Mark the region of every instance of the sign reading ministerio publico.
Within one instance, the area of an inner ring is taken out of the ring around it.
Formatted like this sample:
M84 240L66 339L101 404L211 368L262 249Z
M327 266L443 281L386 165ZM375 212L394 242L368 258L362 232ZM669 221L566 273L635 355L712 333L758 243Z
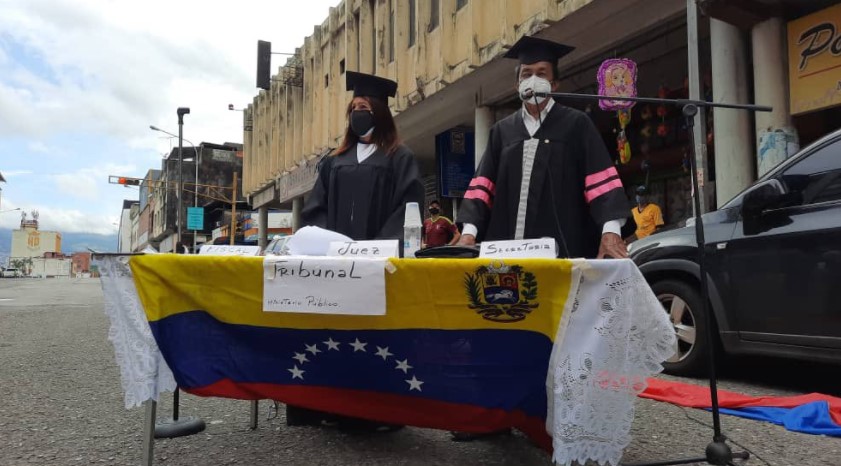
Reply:
M823 109L841 104L841 3L788 23L788 42L789 64L790 96L791 113L795 115Z

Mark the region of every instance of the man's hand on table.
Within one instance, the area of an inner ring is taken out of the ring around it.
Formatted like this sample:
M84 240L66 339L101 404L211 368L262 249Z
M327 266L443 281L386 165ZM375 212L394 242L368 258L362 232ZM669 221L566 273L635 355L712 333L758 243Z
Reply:
M597 259L612 258L622 259L628 257L627 246L621 237L621 236L614 233L604 233L602 236Z
M476 242L475 236L468 234L463 234L460 238L457 244L457 245L466 246L473 246L477 243Z

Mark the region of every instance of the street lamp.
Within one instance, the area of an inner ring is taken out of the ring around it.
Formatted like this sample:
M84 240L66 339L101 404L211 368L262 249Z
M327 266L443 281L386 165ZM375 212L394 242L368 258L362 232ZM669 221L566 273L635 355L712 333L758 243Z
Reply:
M195 167L194 196L194 207L198 207L197 203L198 195L198 176L199 166L201 162L201 152L197 148L196 144L189 140L182 137L183 140L191 144L196 155L195 162L196 162ZM151 130L161 132L175 138L180 137L153 125L148 126ZM197 243L196 233L194 229L193 234L193 251L195 254ZM189 161L192 159L187 159L183 161ZM179 242L180 240L180 232L179 234ZM179 200L180 198L180 192L179 194Z

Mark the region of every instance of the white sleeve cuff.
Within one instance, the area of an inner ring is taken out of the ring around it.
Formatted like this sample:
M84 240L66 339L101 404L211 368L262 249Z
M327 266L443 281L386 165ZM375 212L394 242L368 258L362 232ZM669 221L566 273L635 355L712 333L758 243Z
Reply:
M479 236L478 235L478 230L476 226L472 224L466 222L463 226L461 234L464 235L471 235L475 237Z
M611 220L604 224L602 234L611 233L621 236L621 228L626 224L626 219L622 218L623 219Z

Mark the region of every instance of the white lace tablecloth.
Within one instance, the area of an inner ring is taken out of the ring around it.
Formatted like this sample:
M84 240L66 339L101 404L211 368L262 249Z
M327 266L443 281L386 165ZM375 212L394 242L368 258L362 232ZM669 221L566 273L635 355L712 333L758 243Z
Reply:
M634 417L634 402L638 394L646 388L646 378L663 370L661 363L673 355L675 348L675 335L667 316L640 272L631 260L577 260L575 264L577 287L572 287L576 297L563 317L551 358L547 379L548 410L546 427L553 439L553 459L556 464L569 465L576 461L582 464L589 460L605 465L618 465L624 449L630 442L630 430ZM109 333L120 369L126 408L138 406L146 400L157 400L161 392L175 390L176 383L154 340L127 264L128 256L107 256L99 260L106 313L112 322Z

